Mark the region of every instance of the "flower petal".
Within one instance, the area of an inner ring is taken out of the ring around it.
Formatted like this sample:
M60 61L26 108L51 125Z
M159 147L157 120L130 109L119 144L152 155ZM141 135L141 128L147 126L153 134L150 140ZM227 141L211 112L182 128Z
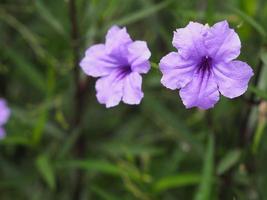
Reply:
M204 45L204 37L203 37L206 32L208 28L207 26L203 26L202 24L194 22L191 22L184 28L177 29L174 33L173 42L172 40L173 45L177 48L180 55L186 59L191 58L189 59L194 59L198 60L202 57L206 55L206 49Z
M84 72L85 73L90 76L97 77L104 76L109 74L116 68L120 65L120 62L116 59L106 54L105 49L105 45L101 44L96 44L98 45L94 45L91 47L86 51L86 56L81 60L80 65Z
M0 140L4 139L6 135L6 133L4 129L5 128L0 127Z
M110 75L103 77L99 78L96 82L96 89L97 93L96 95L99 102L99 103L104 104L106 104L106 107L109 108L118 105L122 98L123 92L123 80L124 79L120 78L120 73L119 71L115 71L110 74Z
M181 89L179 93L182 99L183 103L186 107L187 108L197 107L203 109L208 109L214 106L214 105L219 99L219 94L216 82L212 73L207 72L205 73L200 71L195 73L193 78L191 82Z
M223 61L228 62L238 57L240 53L241 43L239 37L233 29L230 29L227 21L223 21L215 24L209 29L205 39L205 44L208 50L210 56L216 61Z
M171 52L162 58L159 65L161 71L163 75L161 81L162 84L166 87L173 90L176 89L183 87L191 81L193 77L195 69L196 69L196 63L192 60L186 60L182 58L179 54L175 52Z
M124 82L123 97L123 102L129 104L140 104L141 101L144 95L141 88L142 82L142 77L136 72L132 72L134 73L131 73L124 78Z
M7 105L6 101L4 99L0 99L0 126L3 126L8 120L10 116L10 110Z
M105 44L107 53L116 56L120 55L123 50L124 52L127 48L127 46L126 45L132 42L132 40L127 32L126 28L121 28L117 26L112 26L109 30L106 36L106 42Z
M216 64L213 68L213 72L215 76L217 84L218 84L219 90L222 95L230 98L234 98L239 96L243 94L247 89L249 80L253 76L253 72L250 66L245 63L246 62L236 61L232 61L228 63L220 63Z
M151 55L151 53L147 46L147 43L143 41L136 41L128 45L128 61L131 66L132 71L140 73L146 73L149 71L150 67L149 59Z

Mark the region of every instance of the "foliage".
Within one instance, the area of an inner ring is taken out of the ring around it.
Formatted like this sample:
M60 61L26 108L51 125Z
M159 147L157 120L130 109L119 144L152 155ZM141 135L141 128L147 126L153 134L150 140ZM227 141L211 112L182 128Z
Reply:
M267 83L266 74L267 2L263 0L195 0L189 1L173 0L14 0L2 0L0 4L0 94L7 99L12 110L12 116L6 128L8 137L0 142L0 199L29 199L33 200L52 199L101 199L105 200L130 199L150 200L155 199L173 200L180 199L212 200L221 199L235 199L250 200L267 199L267 152L266 116ZM226 18L240 36L242 43L241 58L253 67L255 75L246 94L234 100L222 98L215 108L208 111L194 109L186 110L179 99L177 92L165 89L160 83L161 74L157 68L158 61L173 48L171 44L173 32L176 28L185 26L190 20L211 24ZM77 60L90 45L103 41L107 29L114 24L125 26L134 39L146 40L152 53L152 68L148 75L144 76L143 87L145 97L140 106L130 106L122 104L112 109L107 109L96 101L93 78L88 78L79 70L80 83L74 78ZM73 15L77 17L77 28L73 23Z

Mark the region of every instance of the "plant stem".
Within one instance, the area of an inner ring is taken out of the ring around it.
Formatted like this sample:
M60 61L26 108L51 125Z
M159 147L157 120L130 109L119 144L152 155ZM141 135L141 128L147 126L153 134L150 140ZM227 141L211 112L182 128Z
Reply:
M249 118L251 114L252 110L252 109L255 104L248 104L246 108L243 113L244 113L244 115L243 119L241 123L240 132L240 137L239 135L240 140L239 141L239 145L242 147L246 145L250 136L249 123ZM261 72L263 68L263 64L262 60L260 60L256 69L255 76L254 75L254 80L252 83L254 87L258 87L257 86L259 82ZM256 97L254 93L251 93L251 94L248 100L250 102L256 102Z
M74 75L75 90L74 105L74 117L72 127L73 130L80 126L84 109L84 103L87 85L88 85L88 81L87 79L86 83L82 83L80 79L79 66L79 42L78 44L79 36L79 30L77 18L77 15L76 0L69 0L69 14L71 25L71 44L73 52L74 59L73 62L74 67L73 71ZM76 172L75 170L75 176L74 187L72 195L72 199L77 200L79 200L81 197L82 188L84 179L83 178L83 173L81 170L77 170ZM85 148L85 144L83 136L79 134L79 136L75 145L74 146L74 151L75 155L79 158L82 158L84 154Z

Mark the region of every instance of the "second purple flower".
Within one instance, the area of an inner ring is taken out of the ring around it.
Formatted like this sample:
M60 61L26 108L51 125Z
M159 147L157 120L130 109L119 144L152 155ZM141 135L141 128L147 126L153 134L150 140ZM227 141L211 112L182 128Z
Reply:
M173 44L179 52L171 52L160 60L160 69L163 75L161 82L164 86L172 90L179 89L181 98L186 108L197 107L203 109L207 109L213 107L215 103L219 100L219 93L228 98L234 98L243 94L247 89L249 80L253 76L253 72L250 66L246 63L241 61L235 60L239 55L241 46L240 39L233 29L230 29L227 21L222 21L211 27L200 24L199 23L191 22L184 28L177 29L174 33Z
M150 64L149 59L151 54L145 41L133 41L130 37L125 28L120 28L117 26L112 26L109 30L106 36L105 44L98 44L94 45L87 50L85 55L80 64L83 70L88 76L99 77L96 83L97 99L101 104L105 104L107 108L118 105L121 100L127 104L139 104L144 95L141 89L142 82L142 78L140 74L147 73L150 68Z
M7 122L10 116L10 110L8 106L6 101L4 99L0 98L0 139L3 139L4 138L6 134L4 129L3 127Z

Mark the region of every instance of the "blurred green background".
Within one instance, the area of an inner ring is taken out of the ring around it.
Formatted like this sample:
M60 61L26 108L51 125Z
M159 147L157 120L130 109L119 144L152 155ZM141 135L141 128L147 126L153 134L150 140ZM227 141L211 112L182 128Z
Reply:
M267 74L266 69L267 63L266 41L267 33L267 0L227 0L221 1L207 0L49 0L0 0L0 95L7 99L12 110L12 116L6 127L8 136L0 142L0 200L69 200L89 199L98 200L160 200L262 200L267 199L267 137L265 128L267 112L266 99ZM171 44L173 31L177 28L186 26L189 21L195 21L212 24L225 18L238 33L242 42L241 60L248 62L254 69L255 75L246 94L233 100L222 97L214 109L203 111L196 109L185 110L177 92L166 89L160 83L161 74L155 64L149 73L143 77L143 89L145 97L139 106L120 105L111 109L107 109L96 101L94 85L95 79L86 77L78 67L78 63L90 45L104 41L105 34L109 27L115 24L126 26L133 39L146 40L152 53L151 62L158 63L161 57L174 50Z

